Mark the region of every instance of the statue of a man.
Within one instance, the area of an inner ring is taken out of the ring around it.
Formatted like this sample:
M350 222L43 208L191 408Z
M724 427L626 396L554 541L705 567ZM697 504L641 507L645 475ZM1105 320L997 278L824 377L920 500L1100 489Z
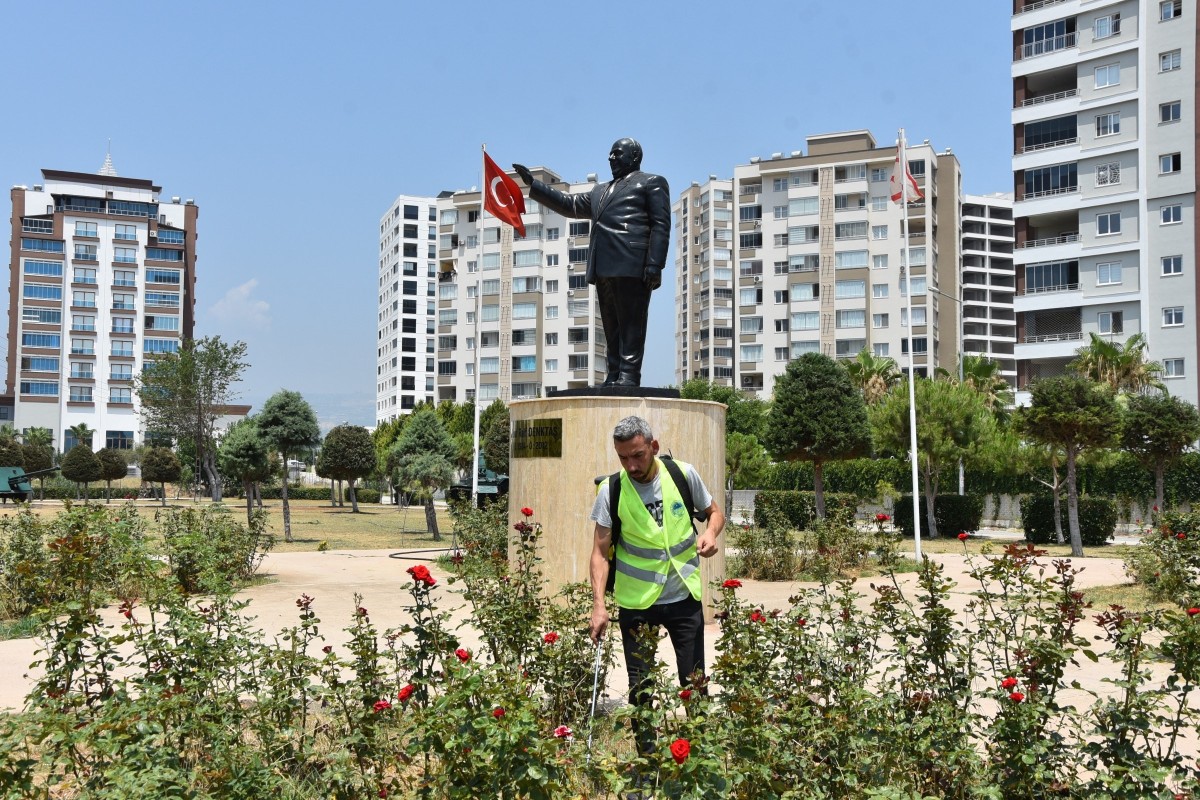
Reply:
M669 243L671 219L669 187L664 177L640 171L643 149L637 141L624 137L613 144L609 157L613 181L597 184L589 193L567 194L534 179L528 168L518 163L512 166L529 188L530 198L566 217L591 220L586 282L595 286L607 344L607 373L604 386L640 387L650 293L660 286Z

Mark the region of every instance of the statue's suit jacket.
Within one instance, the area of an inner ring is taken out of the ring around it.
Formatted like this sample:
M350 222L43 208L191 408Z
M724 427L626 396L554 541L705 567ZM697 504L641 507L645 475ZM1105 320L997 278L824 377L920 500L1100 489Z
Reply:
M642 279L647 266L664 267L668 250L671 224L670 197L667 181L663 177L638 170L619 180L598 184L588 193L566 194L535 179L530 188L529 197L566 217L592 220L588 256L587 282L594 284L598 278L624 277Z

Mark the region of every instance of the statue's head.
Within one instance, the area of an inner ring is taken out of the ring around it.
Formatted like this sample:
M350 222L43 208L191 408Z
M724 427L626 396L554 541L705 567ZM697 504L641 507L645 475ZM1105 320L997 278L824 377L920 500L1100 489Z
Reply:
M631 138L623 138L613 143L610 151L609 160L612 173L614 179L619 179L639 169L641 164L643 153L641 145L635 140Z

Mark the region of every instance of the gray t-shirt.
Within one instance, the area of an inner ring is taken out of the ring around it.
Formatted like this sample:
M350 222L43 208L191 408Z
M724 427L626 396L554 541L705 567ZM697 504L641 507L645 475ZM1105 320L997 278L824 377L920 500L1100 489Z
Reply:
M665 473L665 468L660 468L653 479L648 483L640 483L630 478L630 482L636 490L640 499L657 524L662 525L662 498L661 479ZM683 471L691 492L697 510L707 509L712 503L713 499L697 472L691 465L687 464ZM677 602L690 596L690 592L679 575L675 570L670 570L665 584L656 605ZM597 493L590 518L602 527L611 528L613 523L609 506L610 495L606 482Z

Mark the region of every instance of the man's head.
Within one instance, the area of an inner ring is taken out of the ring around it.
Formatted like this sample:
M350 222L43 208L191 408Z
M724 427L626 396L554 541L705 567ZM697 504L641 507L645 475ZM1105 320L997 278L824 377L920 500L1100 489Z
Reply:
M623 138L613 143L610 151L609 160L611 170L614 179L622 178L640 168L643 153L641 145L635 140L630 138Z
M653 478L657 468L655 458L659 451L659 446L647 421L637 416L630 416L621 420L614 429L613 438L616 451L622 466L632 479L640 483L647 483Z

